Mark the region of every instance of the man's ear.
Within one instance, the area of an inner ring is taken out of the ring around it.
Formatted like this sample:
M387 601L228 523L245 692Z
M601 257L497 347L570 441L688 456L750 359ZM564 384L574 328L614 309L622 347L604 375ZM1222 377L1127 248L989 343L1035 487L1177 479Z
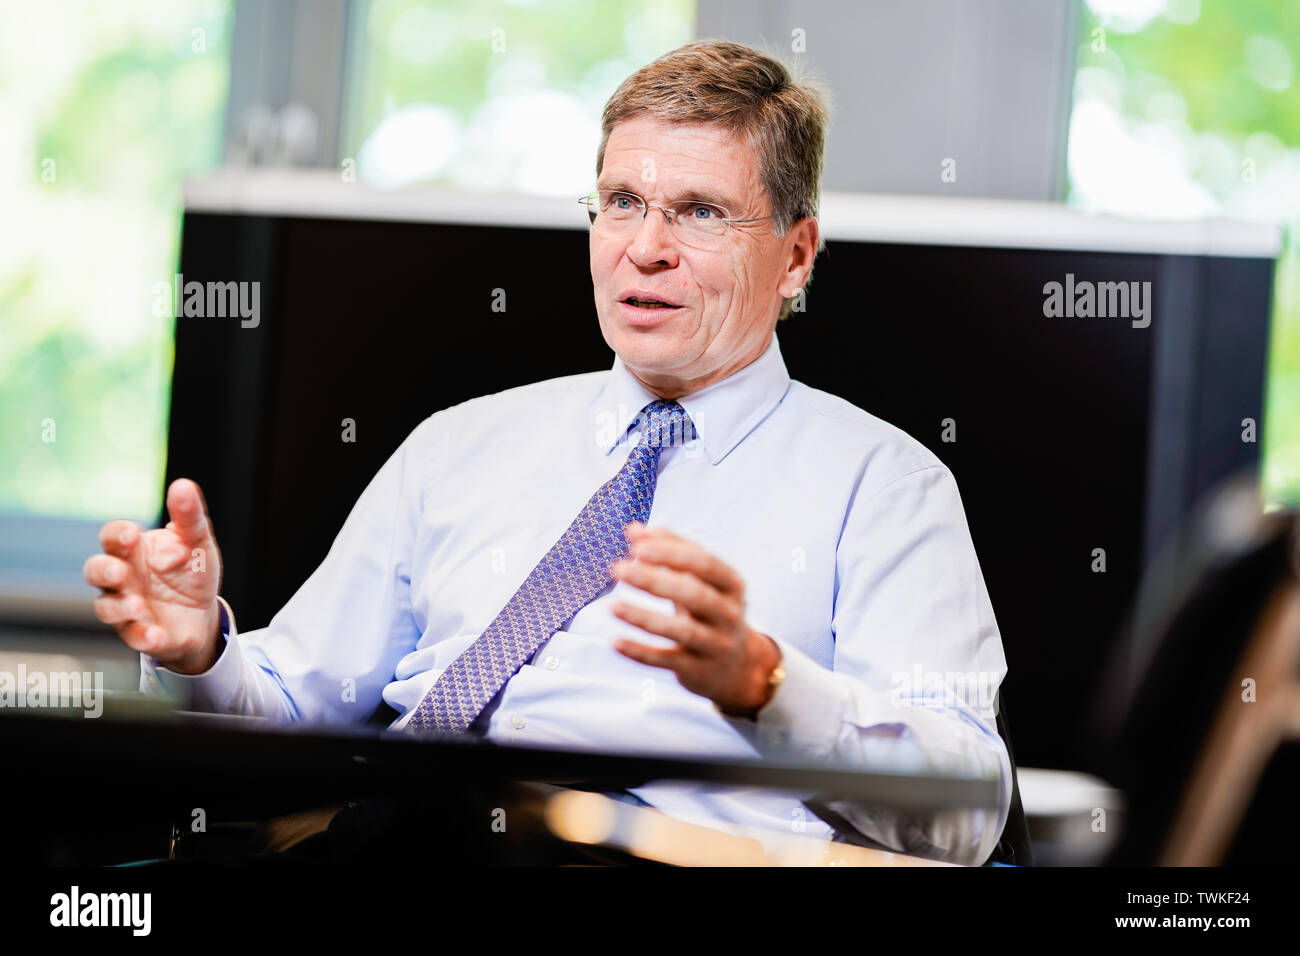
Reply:
M813 217L805 217L794 224L785 237L787 250L785 265L779 291L783 298L792 298L805 286L809 278L819 245L820 232L818 221Z

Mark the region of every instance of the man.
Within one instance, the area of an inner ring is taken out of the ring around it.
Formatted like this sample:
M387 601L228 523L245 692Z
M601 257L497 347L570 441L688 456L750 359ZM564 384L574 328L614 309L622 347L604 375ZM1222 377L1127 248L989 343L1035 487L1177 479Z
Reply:
M998 841L1010 803L1011 770L990 703L1007 667L953 476L923 445L851 404L788 378L774 327L809 278L821 240L816 215L826 115L821 96L774 61L741 44L701 41L668 54L629 77L605 106L595 192L590 197L590 265L600 329L616 358L611 370L544 381L440 410L416 428L363 492L322 565L265 629L241 635L218 592L219 555L198 487L181 478L167 490L168 526L146 533L129 522L108 522L85 578L104 590L95 611L142 655L142 689L185 694L193 707L299 721L364 722L384 701L399 712L394 729L483 734L493 740L712 756L782 755L869 769L978 775L1002 781L999 811L953 810L916 817L836 804L833 809L871 841L890 848L965 863L983 863ZM644 802L691 822L776 827L826 837L832 830L791 795L656 783L633 791ZM193 571L195 548L206 554L206 573Z

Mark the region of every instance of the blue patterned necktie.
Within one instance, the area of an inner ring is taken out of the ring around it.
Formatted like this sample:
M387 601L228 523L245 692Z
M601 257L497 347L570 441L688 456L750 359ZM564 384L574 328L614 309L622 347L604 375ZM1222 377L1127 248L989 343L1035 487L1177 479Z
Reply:
M418 705L408 727L415 732L464 733L517 671L536 653L539 647L609 585L611 564L627 555L626 526L631 521L647 522L655 491L659 459L664 447L696 438L695 429L684 409L675 402L659 400L648 404L636 419L642 435L621 470L598 490L482 634L443 672Z

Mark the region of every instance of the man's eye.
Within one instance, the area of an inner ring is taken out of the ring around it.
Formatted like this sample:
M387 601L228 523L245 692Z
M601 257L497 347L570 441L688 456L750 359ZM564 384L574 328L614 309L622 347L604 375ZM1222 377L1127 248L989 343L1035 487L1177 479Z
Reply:
M635 207L635 200L628 196L615 196L612 201L614 208L620 211L629 211Z
M722 219L721 211L716 207L706 204L701 204L697 203L688 208L688 216L699 220L706 221L713 219Z

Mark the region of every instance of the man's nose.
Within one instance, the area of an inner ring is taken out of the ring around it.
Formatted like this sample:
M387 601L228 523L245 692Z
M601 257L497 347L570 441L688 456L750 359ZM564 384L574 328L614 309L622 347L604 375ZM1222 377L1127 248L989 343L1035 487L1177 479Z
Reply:
M666 213L657 207L647 209L646 215L633 236L628 249L628 254L634 263L640 266L650 266L660 262L675 267L677 260L677 244L668 220L671 213Z

